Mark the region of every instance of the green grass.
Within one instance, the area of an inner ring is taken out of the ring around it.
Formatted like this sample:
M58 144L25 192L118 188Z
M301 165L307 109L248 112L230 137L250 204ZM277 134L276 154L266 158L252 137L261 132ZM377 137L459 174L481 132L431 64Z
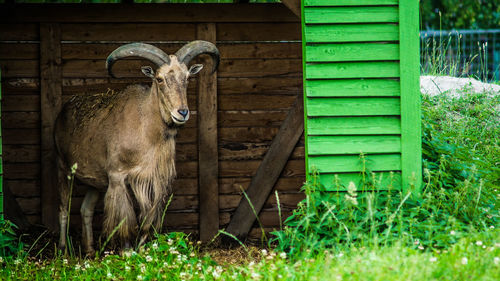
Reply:
M274 232L269 249L263 250L257 257L247 248L240 248L239 252L249 251L248 256L232 264L219 262L183 233L160 234L141 248L119 255L108 252L96 259L57 255L50 259L41 259L40 254L23 251L0 260L0 280L52 280L56 279L95 280L296 280L497 280L500 275L500 262L499 177L499 97L490 93L472 93L465 88L466 94L459 98L440 97L423 97L423 146L426 183L422 197L414 198L397 190L377 192L360 192L378 184L376 176L366 171L366 180L360 187L347 183L349 192L330 192L314 182L307 183L304 187L306 198L280 230ZM16 247L11 247L11 252L16 252Z

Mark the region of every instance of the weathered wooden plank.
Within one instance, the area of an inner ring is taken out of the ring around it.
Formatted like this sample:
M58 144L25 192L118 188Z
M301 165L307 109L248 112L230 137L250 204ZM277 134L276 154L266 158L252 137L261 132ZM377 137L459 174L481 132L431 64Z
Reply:
M312 80L306 81L305 91L308 97L339 97L362 96L400 96L400 84L398 80L394 79L343 79L341 80Z
M2 79L2 90L5 90L7 94L19 92L30 91L39 91L40 86L39 79L37 78L14 78L16 77L12 78Z
M376 153L390 153L401 152L401 136L308 136L308 143L309 146L308 151L309 155L345 154Z
M242 77L238 78L234 78L218 78L218 95L235 94L242 94L244 95L253 93L271 95L295 95L301 92L302 86L302 77ZM104 78L85 78L79 77L77 78L67 78L63 79L63 94L75 94L79 92L92 91L102 91L108 88L117 90L122 89L127 85L133 83L147 83L151 81L144 77L121 79L113 79L108 77ZM4 83L5 89L19 90L30 89L37 90L38 79L17 79L7 79ZM188 85L188 93L194 92L196 84L194 78Z
M357 155L347 155L325 156L313 156L309 157L308 166L309 164L308 170L312 171L316 170L320 173L336 173L347 172L376 171L386 171L401 170L401 154L377 154L375 155L366 155L364 160Z
M290 95L296 95L302 92L302 77L267 77L263 78L255 77L251 77L247 78L218 78L218 95L233 94L264 93L268 95L277 95L281 94Z
M401 130L400 117L387 117L330 117L308 118L307 123L309 135L360 135L383 134L400 134Z
M27 128L31 129L36 128L40 128L40 124L41 116L40 112L3 112L2 116L3 122L2 127L6 129L22 129Z
M219 178L249 177L253 177L258 169L262 161L260 160L247 160L243 161L219 161ZM304 160L289 160L282 171L281 176L284 177L299 177L305 175L304 168L305 170Z
M32 41L39 40L39 31L38 24L34 23L28 24L30 23L23 22L21 23L11 23L7 24L3 23L0 24L0 41ZM2 21L2 17L0 17L0 21Z
M219 142L260 142L271 141L278 132L280 128L272 127L236 127L232 128L219 128Z
M202 5L196 4L170 4L166 5L162 3L156 4L152 3L145 5L139 3L127 5L103 4L88 6L56 4L46 5L42 4L16 5L0 10L0 22L53 22L55 18L59 22L109 22L113 23L132 22L176 22L189 23L196 22L200 23L211 22L298 22L297 17L288 9L280 4L262 4L258 5L248 4L206 4Z
M277 135L273 141L269 150L253 178L247 191L247 194L250 202L243 197L226 230L240 239L244 239L248 234L256 218L253 215L253 209L257 213L259 213L265 201L268 196L286 164L289 156L303 132L303 109L302 96L298 95L295 103Z
M198 149L198 174L200 209L200 222L199 229L201 241L206 242L210 241L217 234L219 227L219 209L218 186L218 156L217 113L217 73L211 73L213 61L208 58L202 58L202 62L205 66L205 70L200 73L198 81ZM204 40L214 43L216 42L216 27L214 23L208 23L197 25L197 39Z
M297 204L305 198L305 193L279 193L280 206L282 209L282 211L291 211L297 207ZM220 210L223 212L227 211L231 211L238 207L238 205L243 195L239 194L240 195L220 195ZM273 195L268 197L263 205L263 209L278 209L276 198L273 193Z
M58 194L57 189L56 159L53 136L54 123L58 113L61 109L62 97L61 50L60 42L61 40L61 29L59 24L40 24L40 73L41 91L40 96L41 114L41 200L42 222L50 229L54 231L57 229L58 221L58 207L59 203L55 194Z
M253 160L262 159L265 155L269 149L270 145L269 143L223 143L219 145L219 160ZM290 155L290 159L304 159L304 146L296 146Z
M342 23L386 23L384 22L397 23L399 20L398 6L371 6L369 7L309 7L304 9L305 17L305 24Z
M263 110L259 111L220 111L218 114L218 126L222 128L241 127L247 127L236 130L242 131L246 131L253 130L248 127L278 127L281 125L287 114L287 112L283 110L275 110L271 111L267 110ZM271 131L272 134L277 132Z
M301 47L300 43L285 43L279 42L265 43L244 42L242 43L218 43L217 46L221 54L221 59L276 58L283 59L286 58L301 58ZM122 44L120 43L103 43L101 44L76 43L62 44L62 59L102 59L107 57L111 52ZM174 53L185 44L183 43L152 43L169 54ZM38 46L34 44L27 45L23 44L21 46L26 49L26 53L12 54L16 56L12 58L21 58L32 59L37 57L32 57L32 49ZM13 52L12 44L0 44L0 58L10 58L6 55Z
M415 196L422 191L422 150L421 127L421 95L419 83L420 72L419 61L419 5L417 1L402 1L400 4L400 16L401 20L400 24L401 56L401 100L402 152L403 161L402 178L403 191L413 190Z
M306 64L306 78L311 79L345 78L395 78L400 76L400 67L399 62L342 62L340 63L310 63Z
M347 116L392 115L400 115L400 101L399 97L357 97L351 98L349 97L343 98L307 98L306 103L308 108L307 115L310 116Z
M8 187L14 196L15 197L39 197L40 195L40 184L39 180L4 180L4 188Z
M39 53L39 43L1 43L0 39L0 59L38 59Z
M39 127L31 129L17 129L19 128L12 129L2 128L3 133L2 137L2 141L4 145L11 144L35 144L40 145L40 131Z
M384 172L368 173L364 175L360 173L346 173L324 174L320 174L319 177L320 182L329 190L334 191L345 191L349 185L350 182L353 182L359 191L366 190L401 190L401 173L397 171L395 172ZM372 188L373 185L376 188Z
M62 40L69 41L125 41L129 42L138 41L187 41L194 40L196 28L195 24L187 23L182 24L180 23L123 23L101 23L93 24L85 23L71 24L61 24Z
M233 110L250 110L254 111L261 110L281 110L290 108L296 98L292 95L276 95L274 96L262 94L253 94L243 95L222 95L218 97L219 110L235 111Z
M220 41L296 41L301 40L301 30L300 23L291 23L276 22L272 23L223 23L217 24L217 40Z
M395 41L399 40L399 30L398 25L394 24L337 24L335 25L306 25L304 32L307 43L324 42L366 42Z
M242 190L247 190L251 182L251 178L220 178L219 181L219 194L241 194ZM283 192L299 192L301 188L305 181L305 177L300 176L298 177L280 177L274 187L274 189Z
M399 60L399 45L391 43L346 43L342 44L316 44L306 45L306 62L337 62L348 61L395 60Z
M25 112L40 111L40 98L39 93L27 92L20 94L10 94L4 90L2 100L2 112Z
M302 76L301 59L295 59L283 60L277 59L240 59L235 60L222 60L219 68L218 75L225 78L234 77L238 78L243 77L287 76L294 76L298 77ZM73 60L65 61L63 67L63 78L79 78L83 77L92 78L105 78L107 74L104 64L104 59L100 60ZM151 65L151 63L144 60L127 60L119 62L114 66L113 70L117 77L127 77L140 78L144 76L140 70L142 65ZM27 76L31 74L20 70L17 73ZM10 76L14 75L11 72Z
M304 6L353 6L376 5L397 5L399 1L400 0L337 0L333 1L329 0L304 0Z
M4 175L4 180L35 180L40 178L40 170L41 168L40 163L4 163L3 167Z
M39 64L39 60L20 60L2 59L0 61L0 65L2 73L2 78L32 78L39 77L40 73Z
M34 162L40 162L40 147L37 145L14 145L4 144L3 149L2 160L5 162L14 162L18 163L29 162L27 163Z

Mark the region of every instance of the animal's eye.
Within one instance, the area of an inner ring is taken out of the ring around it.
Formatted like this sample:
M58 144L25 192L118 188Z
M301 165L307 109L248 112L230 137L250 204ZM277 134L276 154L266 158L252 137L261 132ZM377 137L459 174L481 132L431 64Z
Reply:
M161 78L156 78L157 82L159 83L163 83L164 80Z

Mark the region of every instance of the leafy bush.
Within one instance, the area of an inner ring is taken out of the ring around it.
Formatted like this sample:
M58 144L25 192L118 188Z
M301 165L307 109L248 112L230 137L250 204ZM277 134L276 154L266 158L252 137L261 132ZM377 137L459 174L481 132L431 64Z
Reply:
M19 241L15 232L16 227L13 223L8 220L0 220L0 257L8 257L13 256L19 253L23 248L23 244Z
M455 101L455 110L460 112L474 124L474 129L467 129L460 119L450 121L445 111L452 115L454 111L449 109L450 104L442 101L447 96L425 99L423 106L423 149L425 184L421 197L393 190L363 192L367 190L388 189L377 185L376 175L364 172L366 180L358 188L351 182L347 192L332 192L327 190L314 179L310 182L306 183L303 188L306 198L285 222L286 228L273 233L278 249L287 251L293 255L300 255L308 251L313 254L326 248L337 248L386 245L400 240L415 248L446 248L470 233L498 227L499 223L498 202L497 204L499 171L495 165L498 155L489 155L488 151L498 151L498 122L490 122L498 117L495 112L485 113L481 110L471 109L471 99L477 99L476 107L484 108L482 103L493 103L474 95L459 102ZM462 139L466 136L478 136L481 132L483 143L475 143ZM341 183L336 182L334 188L340 189ZM464 130L456 130L462 126Z

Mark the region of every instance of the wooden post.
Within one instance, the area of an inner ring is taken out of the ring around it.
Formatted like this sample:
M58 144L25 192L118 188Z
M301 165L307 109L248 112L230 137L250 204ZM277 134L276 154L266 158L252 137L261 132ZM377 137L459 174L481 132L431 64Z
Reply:
M210 58L202 58L204 67L198 78L198 109L197 113L198 119L198 161L199 205L199 222L200 240L206 242L210 241L217 233L219 228L219 211L218 188L218 156L217 133L217 78L216 73L211 73L213 63ZM204 23L197 26L197 39L216 43L216 27L214 23Z
M41 91L40 95L41 111L41 201L42 223L53 231L57 230L58 224L58 213L59 197L57 183L56 159L55 154L53 136L54 122L61 108L62 94L61 46L61 34L60 25L56 23L49 23L45 24L40 24L40 75Z
M414 185L412 192L414 196L418 196L422 191L422 150L421 127L421 98L419 82L420 73L419 32L419 10L418 1L401 1L399 6L400 30L400 68L401 98L401 143L402 171L402 186L405 193Z
M302 95L298 95L294 105L290 110L277 135L273 140L269 149L252 180L246 192L257 214L259 213L272 190L304 130L303 123L304 119L303 106L303 99ZM253 224L256 219L256 217L247 199L243 196L236 210L231 219L226 231L234 235L241 240L245 239ZM232 240L224 238L225 243Z

